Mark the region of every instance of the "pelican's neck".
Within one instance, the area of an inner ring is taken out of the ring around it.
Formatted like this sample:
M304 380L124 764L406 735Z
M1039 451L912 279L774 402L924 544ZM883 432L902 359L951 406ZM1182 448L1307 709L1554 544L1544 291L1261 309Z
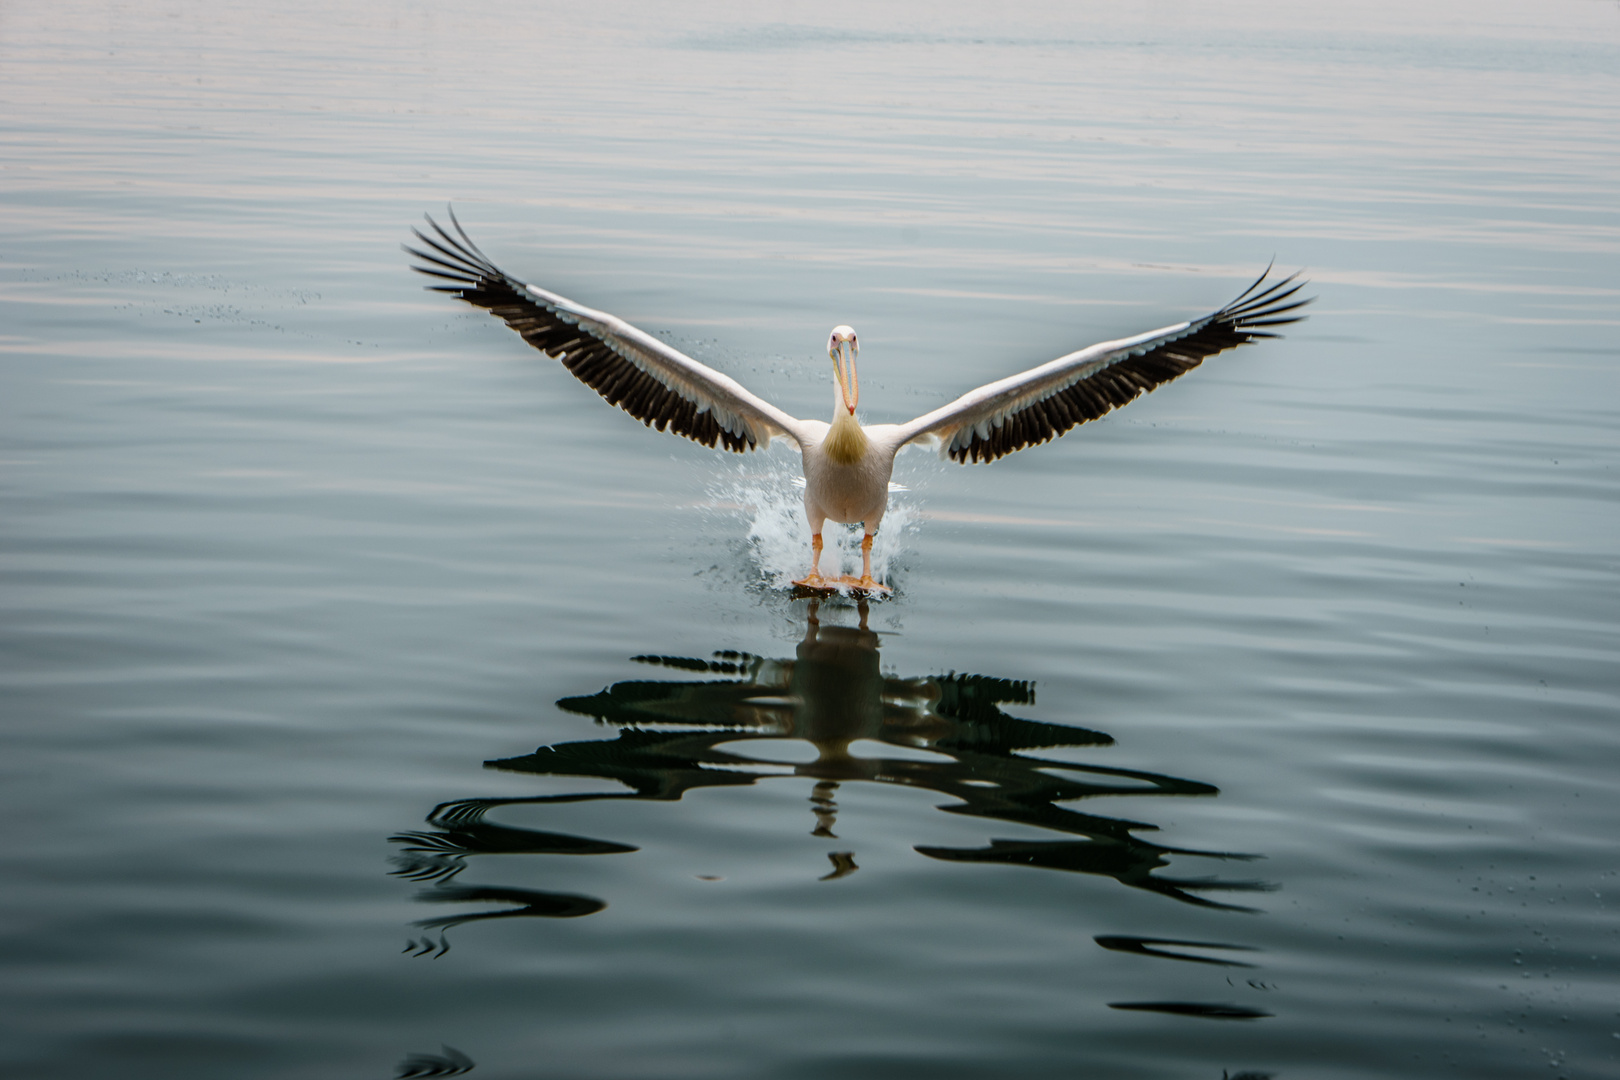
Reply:
M855 464L864 458L869 448L869 441L864 431L845 404L841 394L835 390L836 405L834 417L823 443L827 458L835 464L846 465Z

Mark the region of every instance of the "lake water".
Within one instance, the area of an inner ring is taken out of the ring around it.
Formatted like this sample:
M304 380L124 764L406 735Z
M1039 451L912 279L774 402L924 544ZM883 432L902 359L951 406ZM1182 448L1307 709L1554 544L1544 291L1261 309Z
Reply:
M0 5L0 1064L6 1077L599 1078L995 1077L1604 1077L1620 1075L1620 136L1620 6L1613 3L863 5L489 5L67 1ZM903 421L993 377L1220 306L1269 262L1306 269L1318 302L1285 340L1239 350L1051 445L966 469L911 451L878 554L898 594L869 608L794 599L775 585L808 559L789 450L731 457L642 429L484 314L422 289L397 244L448 200L483 249L514 274L632 320L802 417L830 414L826 332L841 321L860 330L867 419Z

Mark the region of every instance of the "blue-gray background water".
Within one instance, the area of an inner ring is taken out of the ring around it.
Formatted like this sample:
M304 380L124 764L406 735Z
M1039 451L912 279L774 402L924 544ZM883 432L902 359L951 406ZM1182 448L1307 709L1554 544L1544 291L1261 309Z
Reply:
M64 2L0 5L0 1063L7 1077L387 1077L415 1071L512 1078L1613 1076L1620 1067L1620 923L1616 923L1620 480L1620 7L1612 3L867 5ZM808 558L785 446L742 460L645 430L482 313L421 289L397 244L450 200L475 240L511 273L634 321L803 417L830 413L829 327L858 328L865 417L895 422L1081 345L1178 321L1225 303L1270 261L1306 269L1319 302L1285 340L1241 349L1053 444L971 469L909 452L880 554L898 596L869 610L795 600L776 586Z

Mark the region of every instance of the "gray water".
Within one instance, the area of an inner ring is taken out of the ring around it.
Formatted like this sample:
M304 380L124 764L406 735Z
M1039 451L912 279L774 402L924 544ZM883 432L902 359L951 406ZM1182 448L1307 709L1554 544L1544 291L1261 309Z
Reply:
M1620 922L1615 922L1620 532L1620 9L1613 3L887 5L481 5L66 2L0 5L0 1064L7 1077L1188 1077L1603 1077L1620 1070ZM776 585L808 558L786 447L744 460L654 433L612 410L488 316L421 289L397 244L448 201L483 249L514 274L634 321L802 417L829 413L825 333L839 321L859 329L866 419L896 422L1067 350L1215 309L1267 264L1306 269L1318 302L1286 339L1228 353L1105 420L987 467L907 453L880 553L897 596L868 608L797 600Z

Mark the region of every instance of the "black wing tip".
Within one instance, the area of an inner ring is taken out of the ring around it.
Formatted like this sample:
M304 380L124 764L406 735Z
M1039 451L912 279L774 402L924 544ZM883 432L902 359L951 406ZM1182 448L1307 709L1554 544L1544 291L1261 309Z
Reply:
M1308 315L1300 314L1285 319L1277 317L1316 302L1316 296L1293 299L1309 283L1309 279L1301 277L1306 271L1302 268L1261 288L1269 279L1275 266L1275 256L1263 273L1246 289L1216 313L1214 321L1227 324L1235 330L1244 331L1251 327L1273 326L1306 320Z
M479 306L490 307L518 285L505 274L474 244L456 217L453 206L447 203L446 209L454 230L454 236L429 213L422 214L430 232L414 227L410 230L421 246L402 244L401 249L420 262L409 266L412 271L458 284L426 286L430 291L442 291Z
M423 218L433 236L414 226L411 231L419 242L444 258L437 257L426 252L406 246L405 250L416 257L443 266L446 258L465 265L452 267L475 276L502 280L505 276L471 239L457 218L452 204L447 202L446 211L455 232L454 236L429 213L423 212Z

